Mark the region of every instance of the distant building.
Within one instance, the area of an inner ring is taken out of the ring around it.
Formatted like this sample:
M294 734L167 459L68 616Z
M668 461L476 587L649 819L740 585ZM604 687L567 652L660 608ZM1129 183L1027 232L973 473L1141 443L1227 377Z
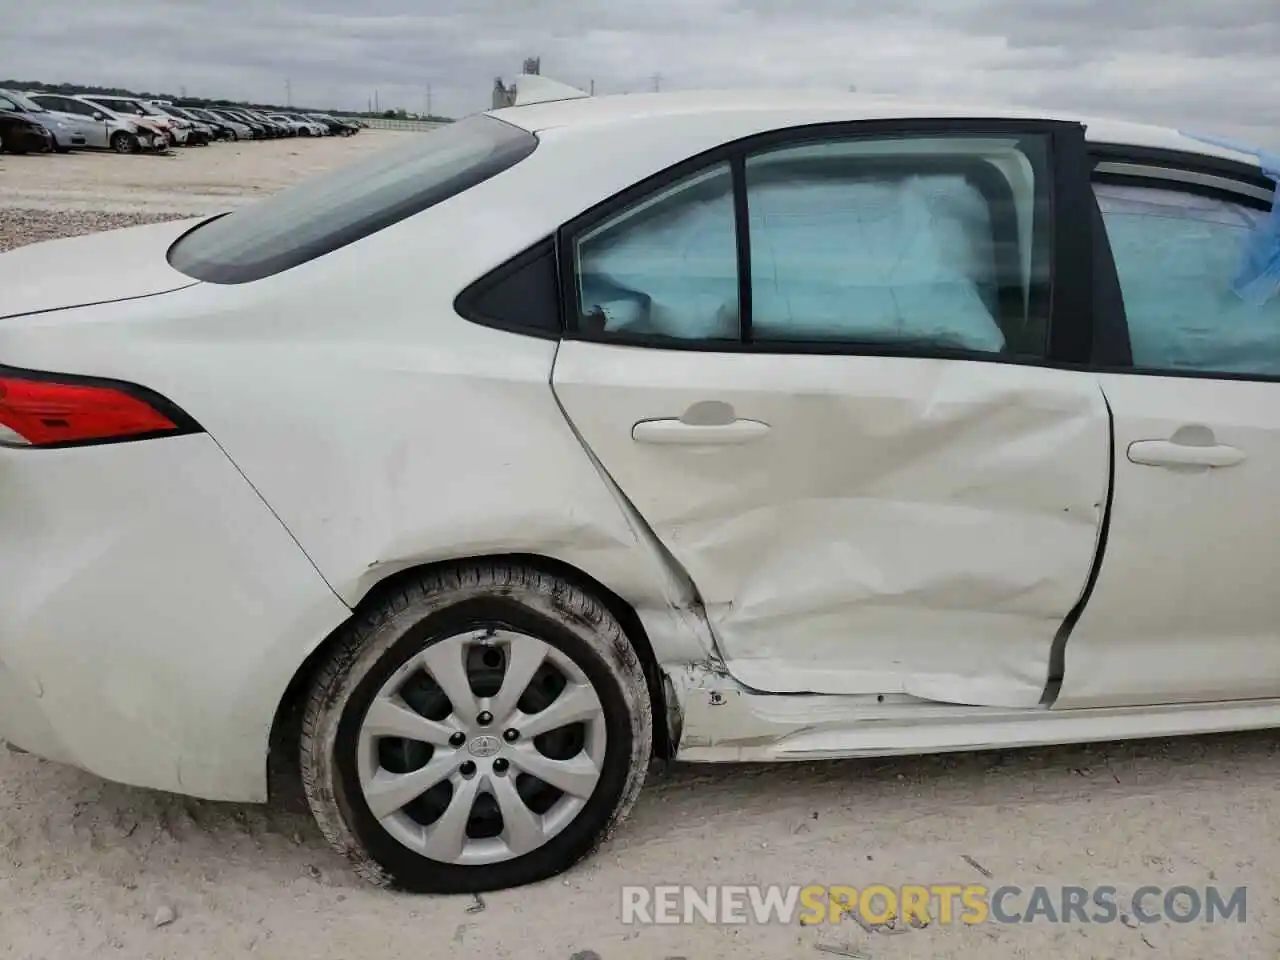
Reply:
M492 96L492 109L500 109L514 104L516 93L516 89L514 83L509 87L505 86L501 77L495 78Z
M509 87L505 84L501 77L496 77L492 93L492 108L497 109L514 105L517 91L514 81ZM540 57L531 57L524 59L522 67L522 75L540 75Z

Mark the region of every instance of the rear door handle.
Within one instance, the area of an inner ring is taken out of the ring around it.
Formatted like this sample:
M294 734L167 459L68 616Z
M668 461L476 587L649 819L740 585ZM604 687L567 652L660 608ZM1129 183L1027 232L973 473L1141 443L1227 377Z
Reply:
M1217 468L1234 466L1242 462L1246 457L1243 451L1228 445L1210 445L1202 446L1180 443L1169 440L1146 440L1132 443L1128 448L1128 459L1135 464L1154 466L1193 466Z
M693 424L674 418L642 421L633 426L633 440L640 443L689 446L716 445L735 445L748 443L761 439L770 432L769 424L744 418L721 424Z

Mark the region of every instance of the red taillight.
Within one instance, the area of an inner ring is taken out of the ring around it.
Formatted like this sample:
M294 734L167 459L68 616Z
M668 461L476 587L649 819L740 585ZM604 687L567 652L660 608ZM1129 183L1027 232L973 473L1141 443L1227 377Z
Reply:
M127 386L40 377L14 376L0 370L0 445L42 447L108 442L187 432L187 428L177 422L181 417L163 412L145 398L144 392Z

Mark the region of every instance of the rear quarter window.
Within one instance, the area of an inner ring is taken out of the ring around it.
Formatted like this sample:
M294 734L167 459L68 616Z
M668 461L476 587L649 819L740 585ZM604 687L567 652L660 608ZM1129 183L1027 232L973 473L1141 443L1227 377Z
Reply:
M482 113L417 136L405 144L299 184L270 197L200 225L179 238L168 250L169 264L186 275L207 282L230 284L251 282L288 270L373 234L460 193L515 165L534 151L538 140L528 132Z

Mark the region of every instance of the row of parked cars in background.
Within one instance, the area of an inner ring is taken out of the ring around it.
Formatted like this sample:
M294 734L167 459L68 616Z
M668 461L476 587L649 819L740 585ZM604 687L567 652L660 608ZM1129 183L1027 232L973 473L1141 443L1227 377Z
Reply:
M0 89L0 153L65 152L75 149L102 149L124 154L164 152L178 146L206 146L218 140L234 141L295 136L313 137L354 135L366 126L362 121L317 113L265 112L238 107L183 105L164 100L150 100L111 95L59 93Z

